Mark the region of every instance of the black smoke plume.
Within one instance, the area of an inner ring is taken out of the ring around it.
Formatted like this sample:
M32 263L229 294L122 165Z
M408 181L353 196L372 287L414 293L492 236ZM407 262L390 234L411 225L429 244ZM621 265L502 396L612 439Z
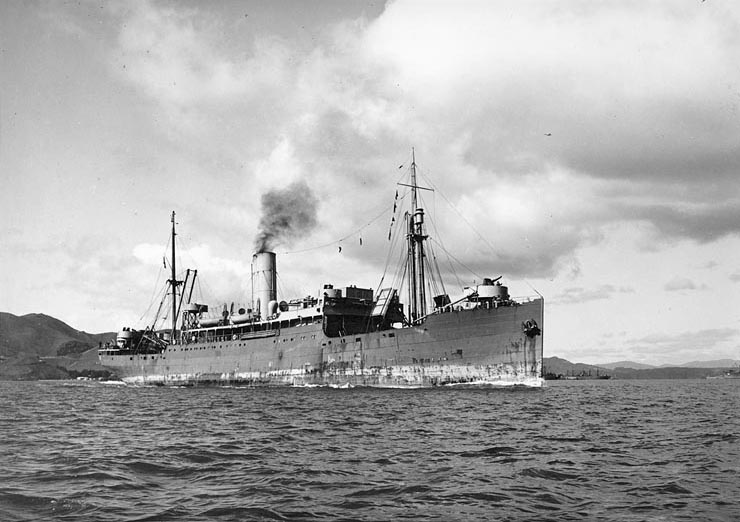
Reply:
M315 226L317 222L317 211L318 201L305 181L297 181L282 189L272 190L262 195L261 200L262 214L259 225L259 231L255 241L255 252L259 253L272 250L279 244L310 232Z

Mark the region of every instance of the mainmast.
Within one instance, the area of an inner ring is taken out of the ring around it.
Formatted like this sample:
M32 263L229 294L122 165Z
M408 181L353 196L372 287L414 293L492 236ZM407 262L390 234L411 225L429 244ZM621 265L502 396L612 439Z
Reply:
M177 292L176 267L175 244L175 238L176 234L175 229L175 212L172 210L171 219L172 226L171 235L172 250L171 259L171 277L170 282L172 290L172 307L171 330L171 342L174 343L176 334L177 308Z
M424 233L424 209L418 208L417 189L431 190L417 185L416 174L415 152L412 147L411 182L411 212L408 223L409 228L408 235L409 290L410 298L410 318L412 323L426 314L425 278L424 267L424 242L427 237Z

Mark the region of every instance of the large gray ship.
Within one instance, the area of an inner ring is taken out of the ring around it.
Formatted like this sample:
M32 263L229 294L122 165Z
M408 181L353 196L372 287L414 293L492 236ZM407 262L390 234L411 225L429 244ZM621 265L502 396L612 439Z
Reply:
M514 299L498 278L487 278L462 290L462 296L452 301L447 293L427 297L434 285L428 285L433 266L427 253L424 210L417 205L416 163L412 161L410 184L400 184L409 189L410 210L404 213L405 257L402 288L380 287L376 290L349 286L324 285L318 295L281 301L277 293L277 255L265 250L253 254L251 269L252 308L226 309L210 316L208 306L191 301L197 272L188 270L184 280L177 280L175 249L175 216L172 212L171 276L168 282L172 325L165 330L148 327L143 330L124 328L114 341L99 350L100 363L128 383L154 385L250 385L417 387L466 384L542 386L544 300L541 296Z

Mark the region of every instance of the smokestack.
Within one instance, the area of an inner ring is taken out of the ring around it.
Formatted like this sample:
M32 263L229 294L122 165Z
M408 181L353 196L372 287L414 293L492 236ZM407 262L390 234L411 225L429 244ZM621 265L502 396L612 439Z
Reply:
M276 255L272 252L260 252L253 255L252 264L252 301L256 312L263 320L273 313L269 308L270 301L276 302L277 298L276 293Z

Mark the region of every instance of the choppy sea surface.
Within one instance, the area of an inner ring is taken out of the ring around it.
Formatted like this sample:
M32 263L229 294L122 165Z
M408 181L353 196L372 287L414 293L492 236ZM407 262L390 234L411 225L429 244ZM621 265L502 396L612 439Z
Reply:
M542 389L454 388L405 390L306 388L147 388L84 381L0 382L0 520L81 520L120 521L167 520L613 520L617 521L740 520L740 380L605 381L550 382Z

